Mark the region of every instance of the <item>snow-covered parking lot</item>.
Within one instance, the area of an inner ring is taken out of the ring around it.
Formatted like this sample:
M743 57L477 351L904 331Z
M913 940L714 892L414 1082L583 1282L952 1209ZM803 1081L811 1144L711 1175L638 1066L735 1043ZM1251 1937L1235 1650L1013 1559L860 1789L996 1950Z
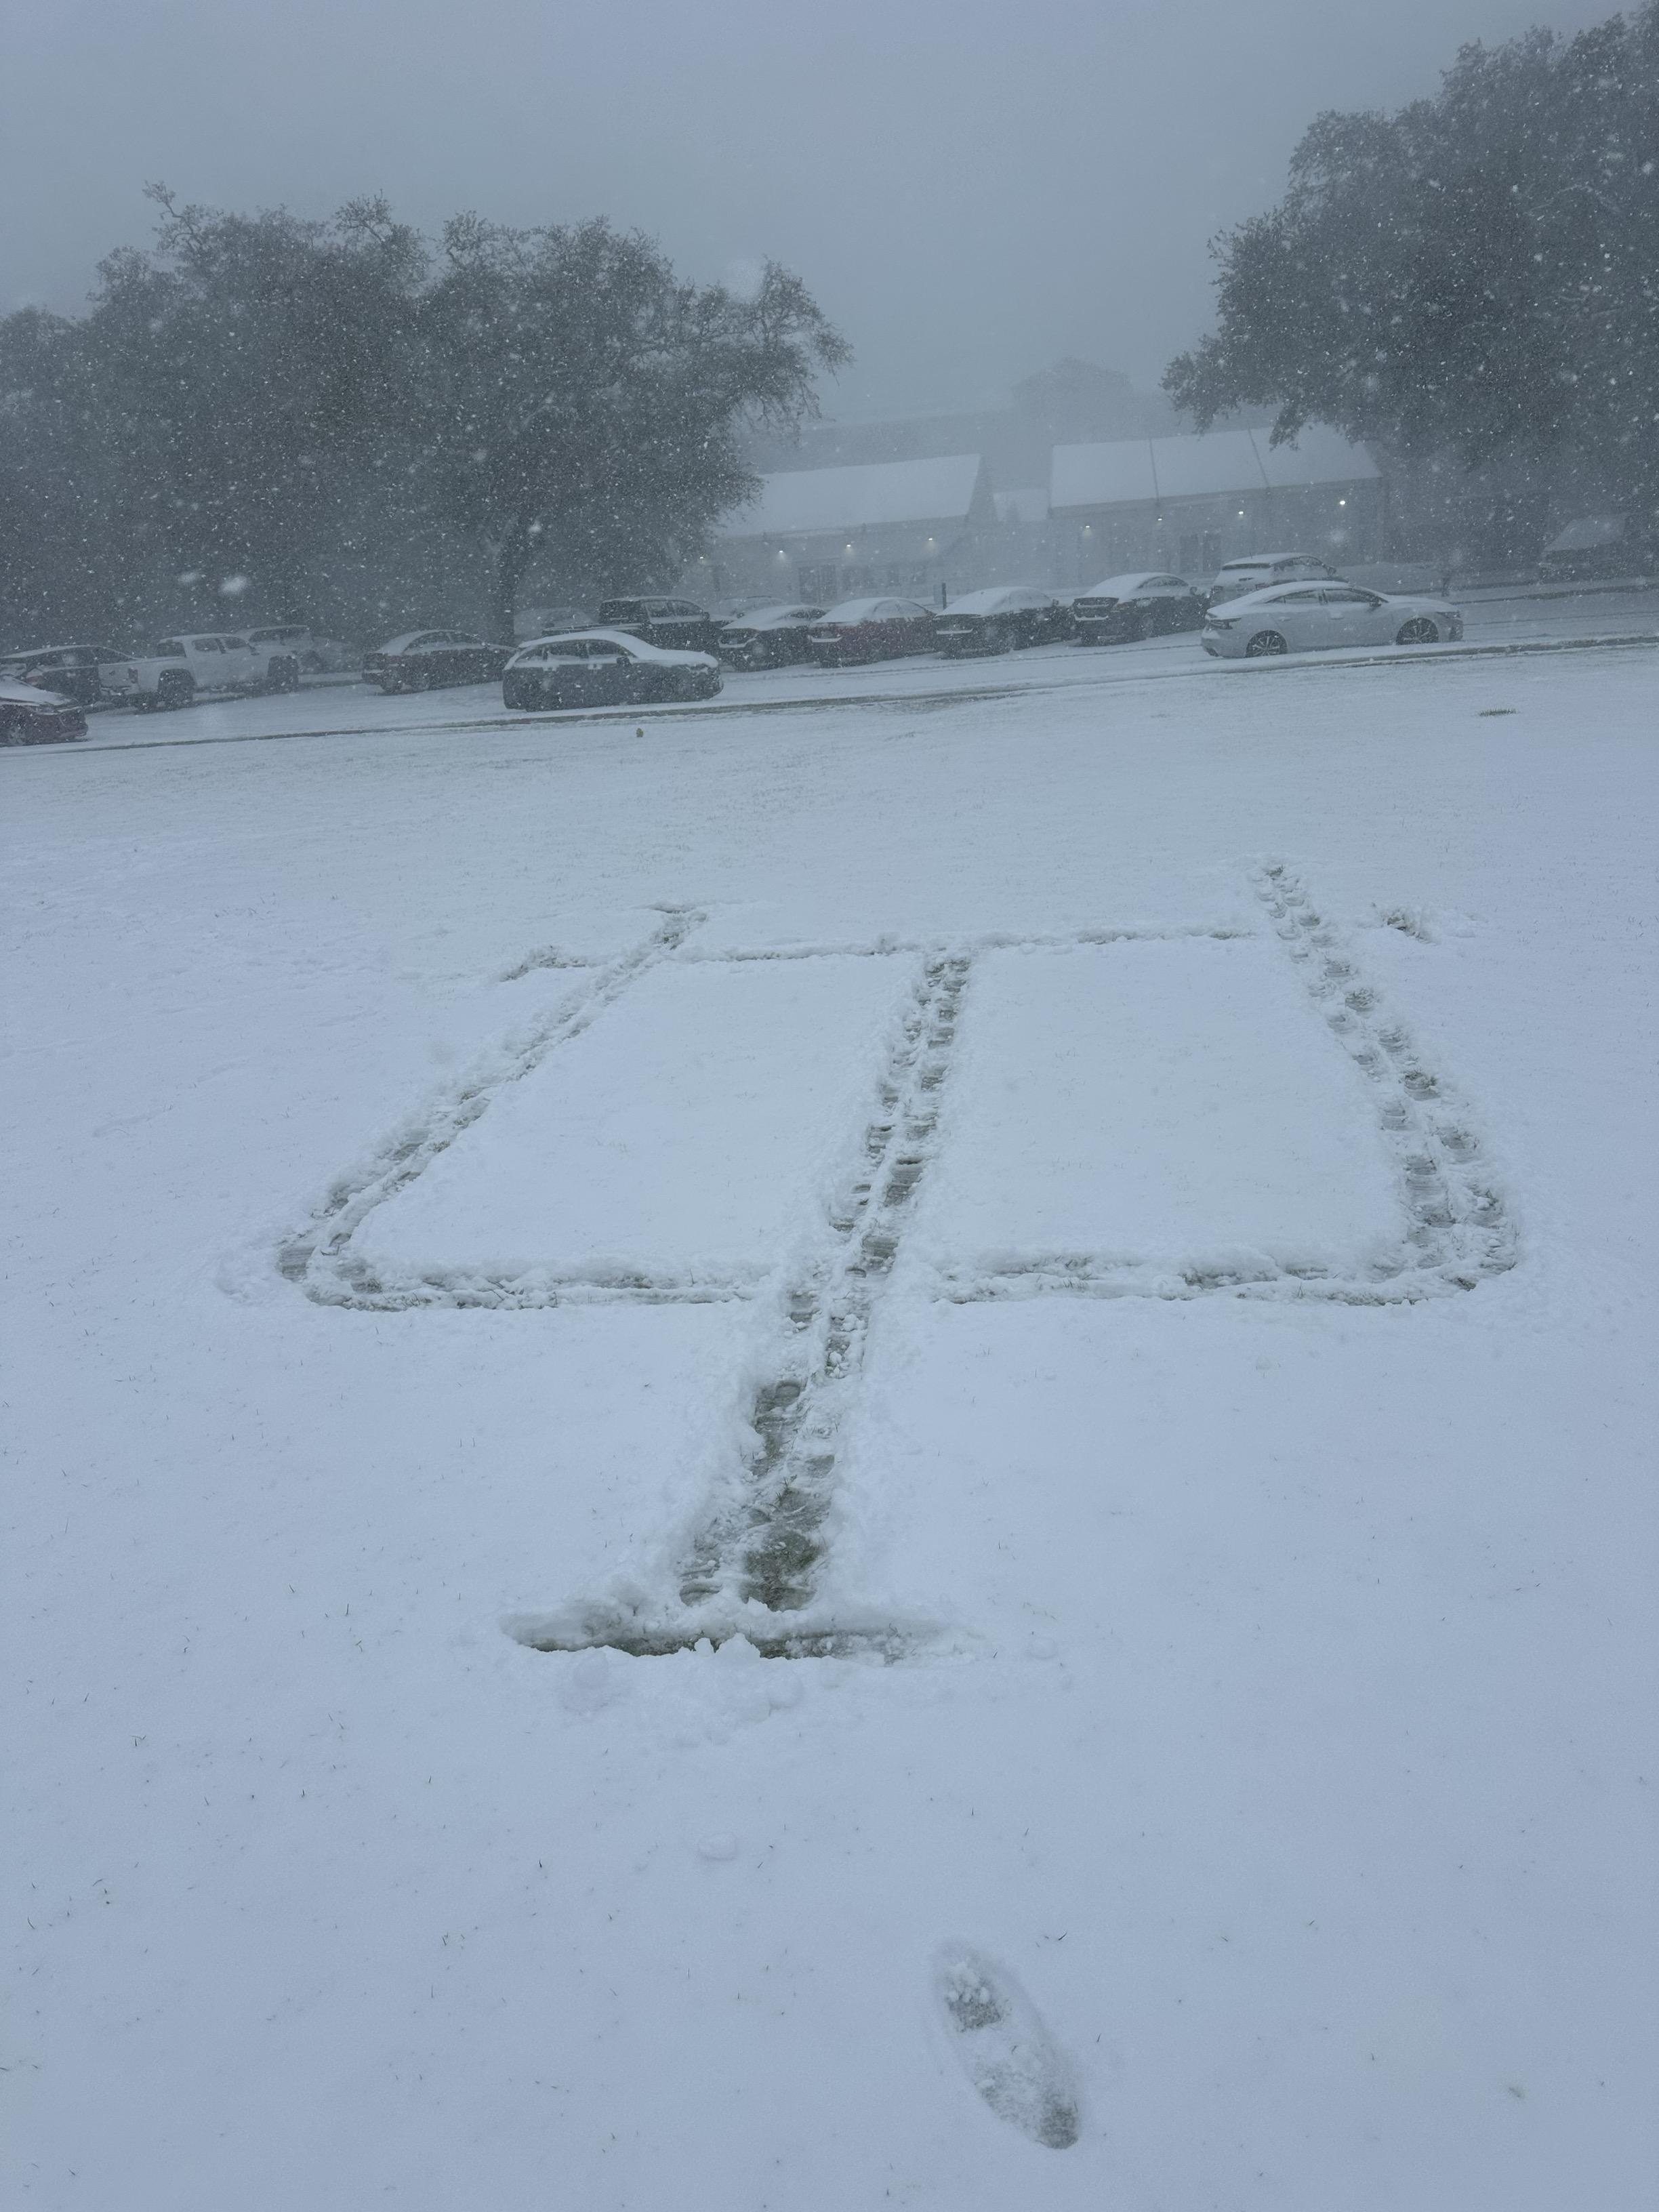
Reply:
M107 2212L362 2212L362 2206L1086 2212L1547 2212L1641 2203L1654 2172L1654 1037L1659 652L1646 645L1212 671L1188 641L1123 653L837 678L821 712L794 671L652 719L509 720L483 694L248 701L0 760L9 866L10 1701L14 1722L9 2187L20 2203Z

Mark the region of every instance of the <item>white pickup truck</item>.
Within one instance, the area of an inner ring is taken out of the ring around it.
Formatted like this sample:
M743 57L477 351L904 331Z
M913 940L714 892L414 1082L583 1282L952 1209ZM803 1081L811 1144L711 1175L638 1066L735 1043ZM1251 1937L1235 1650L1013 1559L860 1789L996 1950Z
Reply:
M164 710L185 706L198 696L297 690L301 674L300 659L280 636L255 645L243 635L210 634L174 636L159 641L149 653L135 657L125 665L125 679L118 687L138 710Z

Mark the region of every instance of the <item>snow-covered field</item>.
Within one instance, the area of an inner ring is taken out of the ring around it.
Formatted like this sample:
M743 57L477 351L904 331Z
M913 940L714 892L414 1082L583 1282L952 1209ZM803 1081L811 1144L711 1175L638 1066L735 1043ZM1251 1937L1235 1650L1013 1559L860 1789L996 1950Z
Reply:
M9 1689L14 1721L8 2189L18 2203L109 2212L361 2212L364 2206L1090 2212L1548 2212L1644 2203L1654 2172L1654 1097L1659 652L1640 646L1221 672L1183 642L1036 663L838 678L834 714L771 678L770 711L507 724L483 693L379 702L345 690L97 725L87 745L1 758L9 878Z

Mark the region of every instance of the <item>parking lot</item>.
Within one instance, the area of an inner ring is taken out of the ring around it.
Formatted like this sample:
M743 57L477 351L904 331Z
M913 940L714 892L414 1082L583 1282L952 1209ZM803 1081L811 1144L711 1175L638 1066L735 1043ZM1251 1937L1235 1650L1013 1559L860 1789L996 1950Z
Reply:
M1606 587L1508 589L1465 596L1466 635L1463 645L1342 652L1237 665L1212 663L1190 634L1094 649L1059 643L987 659L946 662L933 655L830 671L802 665L767 672L728 673L720 698L709 705L593 710L621 719L866 702L878 697L921 702L1072 687L1100 688L1162 677L1203 681L1250 680L1317 665L1402 660L1414 655L1470 656L1506 648L1534 650L1659 635L1659 585ZM474 727L497 716L508 721L571 719L507 714L497 684L464 685L414 696L386 696L358 680L309 677L296 695L204 701L167 716L137 715L124 706L97 711L76 750L383 731Z

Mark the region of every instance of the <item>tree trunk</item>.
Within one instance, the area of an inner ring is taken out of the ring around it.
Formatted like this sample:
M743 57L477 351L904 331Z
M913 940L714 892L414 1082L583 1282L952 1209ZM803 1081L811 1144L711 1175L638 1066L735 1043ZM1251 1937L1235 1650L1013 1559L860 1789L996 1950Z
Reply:
M530 561L532 545L527 522L516 517L507 526L495 551L491 616L495 643L512 645L515 641L515 620L518 588Z

